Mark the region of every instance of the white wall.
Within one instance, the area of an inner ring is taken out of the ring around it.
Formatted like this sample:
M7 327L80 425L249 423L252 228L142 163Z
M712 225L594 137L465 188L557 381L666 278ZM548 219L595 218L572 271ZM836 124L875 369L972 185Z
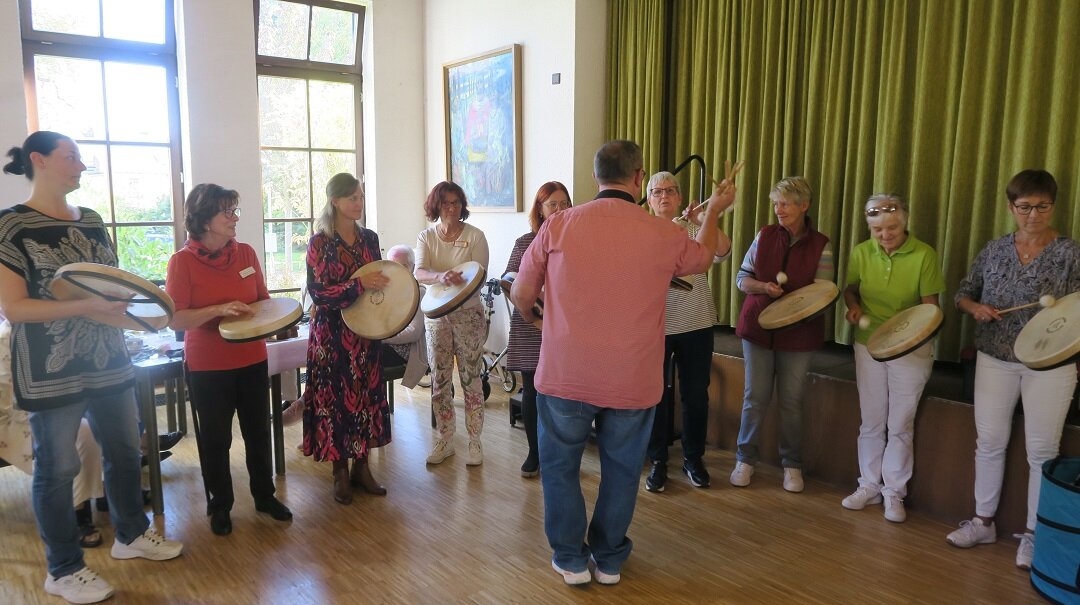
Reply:
M498 277L504 270L515 239L528 231L527 211L540 184L554 179L563 182L575 195L575 202L587 201L595 191L591 178L591 158L602 139L604 100L603 48L606 28L606 3L602 0L547 0L540 2L525 0L427 0L424 26L426 42L424 68L427 180L427 188L446 178L442 78L442 64L516 43L522 45L522 117L523 199L526 212L514 213L473 212L468 221L485 231L491 252L489 275ZM506 342L507 322L504 304L498 300L487 348L500 351ZM561 85L551 84L552 73L561 73Z
M12 146L20 146L28 134L27 125L27 114L23 81L23 61L17 0L0 0L0 168L9 161L5 154ZM0 173L0 208L5 208L24 201L29 195L30 189L28 180L21 176Z

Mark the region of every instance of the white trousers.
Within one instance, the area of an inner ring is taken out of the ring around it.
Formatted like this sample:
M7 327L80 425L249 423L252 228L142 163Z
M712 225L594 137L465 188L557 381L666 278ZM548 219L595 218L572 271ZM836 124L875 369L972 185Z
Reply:
M887 362L880 362L871 357L865 345L855 343L856 376L860 402L861 423L858 441L858 452L860 472L859 485L885 495L905 498L907 491L906 487L913 471L913 434L916 411L924 387L931 374L933 362L932 344L928 343L901 357Z
M1026 454L1029 466L1027 528L1032 531L1035 526L1041 480L1041 464L1058 454L1061 434L1077 381L1076 366L1072 364L1048 371L1034 371L1019 363L1005 362L980 352L977 356L974 401L974 412L977 435L974 490L977 516L993 517L996 513L1000 498L1005 465L1005 456L1018 397L1023 401Z

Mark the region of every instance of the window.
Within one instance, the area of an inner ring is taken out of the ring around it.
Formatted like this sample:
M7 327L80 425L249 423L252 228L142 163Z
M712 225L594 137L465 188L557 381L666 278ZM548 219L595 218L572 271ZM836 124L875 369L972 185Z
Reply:
M349 172L361 178L362 160L358 148L361 137L360 60L364 14L358 2L257 0L256 29L266 284L273 294L298 296L306 281L306 247L313 230L313 219L325 203L325 183L337 172Z
M178 101L172 0L28 0L20 4L28 106L31 130L52 130L71 136L79 145L86 167L81 188L69 196L69 202L94 209L101 214L117 247L120 267L150 280L164 279L168 259L182 242L182 200Z

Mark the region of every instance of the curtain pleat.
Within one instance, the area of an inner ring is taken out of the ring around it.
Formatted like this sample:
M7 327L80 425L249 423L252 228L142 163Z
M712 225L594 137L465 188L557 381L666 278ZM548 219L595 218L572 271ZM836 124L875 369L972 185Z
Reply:
M1075 202L1080 180L1080 38L1080 2L1053 0L690 0L651 1L611 0L609 136L636 139L645 149L647 170L670 169L693 153L704 156L713 177L722 178L724 159L745 160L736 208L721 220L734 245L732 261L714 268L710 276L721 324L734 324L744 296L733 286L737 267L758 229L775 221L767 196L772 184L784 176L805 175L815 192L809 215L834 244L838 284L843 288L850 249L869 236L861 207L874 192L898 193L909 203L909 232L935 247L941 259L948 289L943 298L946 319L939 338L939 358L955 360L972 338L973 324L952 307L952 295L979 250L990 240L1016 229L1005 205L1004 186L1011 176L1024 168L1046 168L1060 182L1054 226L1072 238L1080 227L1080 205ZM832 336L841 343L852 339L841 302L830 313ZM700 199L695 171L678 175L687 199Z

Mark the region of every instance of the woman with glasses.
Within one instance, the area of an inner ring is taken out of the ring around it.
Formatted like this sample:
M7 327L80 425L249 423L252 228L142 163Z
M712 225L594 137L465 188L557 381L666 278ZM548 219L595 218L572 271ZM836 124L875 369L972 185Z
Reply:
M744 400L736 454L737 462L729 481L738 488L749 485L759 454L761 428L773 391L774 381L779 392L780 429L779 450L784 473L783 488L790 492L803 492L804 483L801 471L802 401L811 354L824 345L824 317L820 316L800 325L775 332L767 332L758 324L758 316L772 301L787 293L820 280L833 281L833 255L828 237L815 230L807 214L813 192L804 177L783 178L771 189L770 196L777 223L764 227L755 238L743 259L736 281L737 287L748 295L740 311L736 333L742 340L745 374ZM786 273L787 280L780 278L779 273Z
M708 398L713 348L713 327L716 322L715 305L706 272L682 277L692 285L690 292L669 288L666 296L664 373L666 386L673 384L669 371L672 356L678 368L681 393L683 462L680 468L694 487L708 487L712 481L703 463L708 417ZM679 212L683 202L678 183L672 173L662 171L651 176L646 190L648 205L656 216L674 222L686 231L689 239L695 239L700 226L704 204L690 207L680 217ZM656 407L647 451L651 465L645 484L646 491L657 493L665 491L667 476L669 421L674 404L671 389L665 388L663 398ZM723 232L718 232L719 241L714 263L720 262L730 255L731 241Z
M189 238L184 247L169 259L165 289L172 298L176 309L170 328L185 331L185 361L193 410L199 421L198 445L203 478L208 498L207 512L213 533L223 536L232 533L230 513L234 503L229 454L233 433L233 416L237 416L245 447L245 457L255 509L283 522L293 518L288 508L275 498L270 449L267 353L264 339L241 343L225 342L217 328L222 318L252 314L251 304L269 298L261 267L253 247L235 240L240 210L238 192L213 184L196 185L185 200L185 227Z
M509 337L509 351L507 359L507 370L520 372L522 377L522 414L529 450L528 454L520 469L522 477L535 477L539 471L539 462L537 444L537 415L534 379L539 359L542 332L531 323L526 322L515 307L511 315ZM571 200L567 188L560 182L552 181L542 185L537 192L529 216L530 231L516 240L504 274L519 271L522 257L546 219L558 212L571 207ZM509 298L509 291L504 293Z
M369 272L357 280L350 277L362 266L381 259L377 233L358 225L365 213L365 196L360 181L349 173L338 173L326 185L326 202L316 224L317 231L310 240L307 253L307 288L313 301L307 357L308 381L304 393L303 452L318 461L332 461L333 497L340 504L352 503L352 485L374 495L386 495L386 489L375 480L369 467L368 458L372 450L387 445L391 440L391 422L381 361L382 343L361 338L345 325L341 312L369 289L381 289L390 282L381 271Z
M427 464L438 464L454 454L455 415L451 397L452 372L456 358L460 382L464 391L465 423L469 438L466 464L473 467L482 464L483 453L480 439L484 420L482 384L480 379L482 347L486 337L486 321L478 290L469 300L450 313L436 319L424 319L427 332L428 359L433 365L432 388L432 404L439 436L427 460ZM449 286L464 283L463 275L452 269L464 262L475 261L486 269L489 258L488 245L482 230L463 222L470 216L465 192L455 182L443 181L433 188L424 203L425 216L435 224L419 233L416 248L417 259L414 277L424 285L443 284Z
M907 520L903 501L913 469L913 430L917 406L933 365L933 344L929 342L897 359L880 362L871 357L866 346L871 334L884 322L905 309L924 303L937 305L945 285L935 250L907 232L907 207L900 197L889 194L874 194L867 200L864 210L871 237L854 248L849 263L844 297L847 307L846 320L856 326L854 345L857 383L860 397L861 428L858 440L859 488L841 501L844 508L858 510L884 501L884 518L897 523Z
M1020 539L1015 565L1029 570L1034 550L1034 532L1043 462L1057 455L1061 434L1077 380L1074 363L1050 370L1034 371L1019 363L1013 352L1014 341L1025 324L1040 310L1036 307L1001 314L998 310L1036 301L1046 294L1058 297L1080 290L1080 245L1057 231L1051 225L1058 186L1052 174L1043 170L1024 170L1015 175L1006 186L1008 208L1018 228L1012 233L988 243L978 255L954 298L957 308L975 318L975 343L977 350L974 409L977 438L975 457L975 516L947 536L948 542L962 549L997 541L994 519L1000 499L1006 452L1018 397L1023 399L1025 440L1029 472L1027 496L1027 532L1014 536Z
M55 132L37 131L6 153L12 160L2 168L5 174L24 175L30 182L30 196L23 202L0 211L0 312L11 323L10 348L12 386L15 403L28 414L34 457L30 501L43 543L48 570L43 590L74 603L94 603L113 595L113 587L86 565L73 500L73 483L80 469L77 440L83 418L87 419L104 457L104 479L115 537L110 556L117 559L143 558L161 561L179 556L182 544L163 539L151 525L143 509L140 487L140 447L133 370L121 330L88 318L96 314L122 316L128 303L95 298L75 301L53 300L48 287L60 266L81 261L117 266L117 254L101 216L92 209L73 205L66 197L78 189L86 166L73 139Z

